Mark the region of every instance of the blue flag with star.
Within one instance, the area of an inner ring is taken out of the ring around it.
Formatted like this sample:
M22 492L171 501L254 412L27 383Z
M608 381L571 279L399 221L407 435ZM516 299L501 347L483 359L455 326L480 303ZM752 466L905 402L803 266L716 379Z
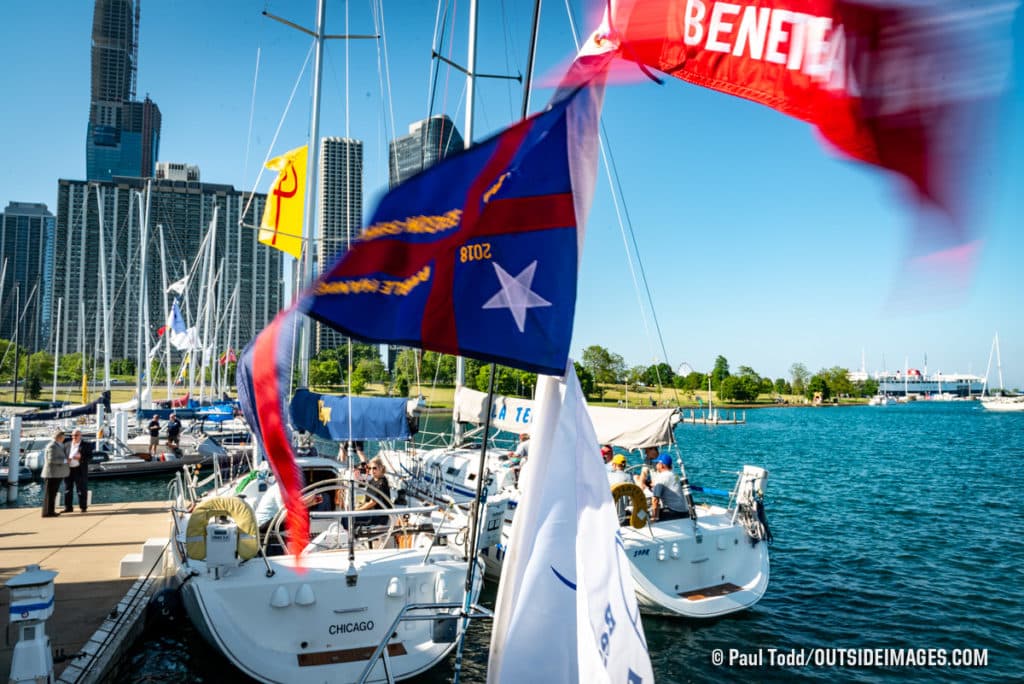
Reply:
M591 82L575 73L572 87L560 90L546 110L520 122L464 152L445 159L384 195L370 222L353 246L301 295L298 307L311 317L349 335L367 341L396 343L450 354L466 356L541 373L563 375L566 365L573 326L580 241L577 216L579 203L573 180L582 163L573 156L596 140L596 110L586 96ZM605 59L588 66L587 74L602 75Z

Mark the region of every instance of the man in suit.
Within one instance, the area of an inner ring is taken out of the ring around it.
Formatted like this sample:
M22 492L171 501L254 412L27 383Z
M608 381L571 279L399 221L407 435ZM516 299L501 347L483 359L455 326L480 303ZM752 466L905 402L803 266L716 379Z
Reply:
M93 451L93 446L91 442L87 442L82 439L82 431L76 427L72 433L71 443L65 443L69 473L65 479L64 492L64 512L73 512L73 490L77 490L80 510L86 513L88 502L88 467Z
M65 449L63 444L64 440L64 431L59 429L54 432L51 442L47 444L44 454L44 462L41 474L43 481L42 517L54 517L60 514L55 511L56 499L59 493L60 484L69 474Z

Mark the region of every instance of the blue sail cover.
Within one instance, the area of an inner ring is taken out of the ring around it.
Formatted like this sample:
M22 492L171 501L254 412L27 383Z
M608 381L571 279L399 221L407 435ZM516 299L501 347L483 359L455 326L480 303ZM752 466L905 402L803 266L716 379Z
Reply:
M308 431L318 437L332 441L363 440L407 439L410 435L406 412L407 400L402 398L354 397L320 394L299 388L291 401L290 410L292 423L295 429ZM349 413L351 407L351 434Z

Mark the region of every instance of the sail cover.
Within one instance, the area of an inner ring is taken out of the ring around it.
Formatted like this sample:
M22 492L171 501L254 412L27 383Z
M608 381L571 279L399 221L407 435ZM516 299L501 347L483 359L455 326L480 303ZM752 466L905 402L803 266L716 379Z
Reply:
M305 389L298 389L290 404L292 423L295 429L308 431L318 437L332 441L363 440L409 439L410 434L406 411L408 403L405 398L353 397L315 393Z
M675 409L631 409L588 406L587 409L594 424L599 444L609 444L628 449L636 449L672 443ZM529 432L536 417L534 401L495 395L492 407L491 425L497 429L518 433ZM484 423L486 400L487 394L460 386L455 396L454 421L480 425Z

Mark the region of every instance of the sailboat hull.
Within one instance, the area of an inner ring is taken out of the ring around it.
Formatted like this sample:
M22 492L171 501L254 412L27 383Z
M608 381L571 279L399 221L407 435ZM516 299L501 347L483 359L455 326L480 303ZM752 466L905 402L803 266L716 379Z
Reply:
M268 577L265 564L257 558L230 570L222 576L201 572L183 581L181 594L187 613L204 638L247 675L262 682L357 682L368 661L406 604L460 601L467 564L439 548L424 563L425 550L361 551L354 566L359 579L352 586L346 581L347 555L344 551L318 553L303 557L303 571L298 571L292 558L270 559L274 577ZM455 645L460 621L453 617L401 622L388 640L386 661L378 659L367 682L386 682L385 665L395 680L416 676L441 662ZM196 570L204 564L192 562Z

